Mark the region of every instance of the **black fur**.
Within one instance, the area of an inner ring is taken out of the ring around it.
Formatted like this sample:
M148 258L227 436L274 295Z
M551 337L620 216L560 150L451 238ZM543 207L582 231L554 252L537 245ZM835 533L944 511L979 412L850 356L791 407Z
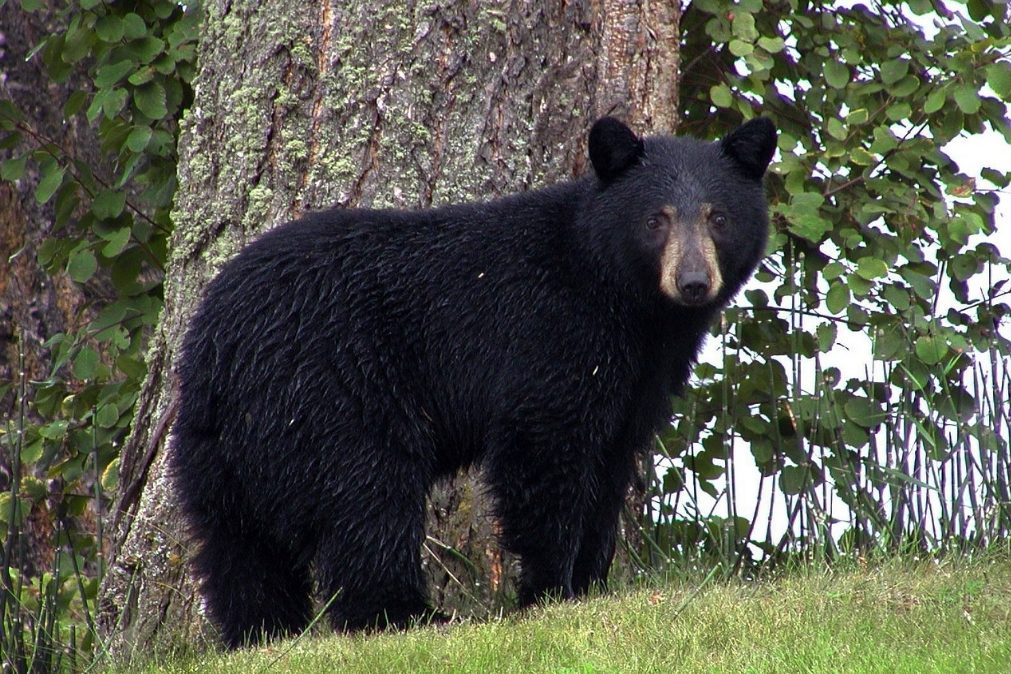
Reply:
M211 617L229 646L304 629L310 617L311 568L335 629L401 626L430 612L420 562L426 497L434 481L470 465L483 464L501 523L501 543L521 558L520 602L526 605L547 594L572 597L605 580L613 556L619 509L633 474L634 454L649 447L653 433L669 419L669 397L680 390L711 321L755 268L766 242L767 214L760 180L776 138L772 125L747 125L722 144L667 137L640 138L614 119L592 141L598 175L494 201L421 211L329 210L278 227L244 249L211 283L186 336L177 370L182 404L173 431L171 470L198 548L194 562ZM657 261L644 241L644 220L657 208L670 203L682 214L698 213L701 203L717 204L731 220L715 237L725 287L716 302L694 308L675 304L657 291Z
M602 181L609 182L626 170L641 157L644 149L643 142L623 123L615 118L605 117L598 120L591 129L588 142L589 155L596 174Z
M725 154L736 162L739 168L749 177L756 180L761 178L771 160L776 148L776 134L774 124L766 118L755 118L742 126L720 142Z

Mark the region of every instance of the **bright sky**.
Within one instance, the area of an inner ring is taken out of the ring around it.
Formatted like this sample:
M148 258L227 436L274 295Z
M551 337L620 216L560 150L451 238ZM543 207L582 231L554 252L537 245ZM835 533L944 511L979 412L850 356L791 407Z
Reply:
M993 188L993 186L980 178L980 169L987 167L1006 173L1011 171L1011 148L1000 134L991 131L977 136L958 138L946 147L946 152L959 166L963 172L977 178L977 188ZM1011 193L1007 191L1001 194L995 217L996 232L988 238L1001 252L1004 257L1011 257Z

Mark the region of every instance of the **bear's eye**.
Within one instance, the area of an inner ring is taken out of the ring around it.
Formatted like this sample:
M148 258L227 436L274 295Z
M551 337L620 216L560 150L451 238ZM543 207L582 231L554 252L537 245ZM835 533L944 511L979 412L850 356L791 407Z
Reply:
M728 220L726 215L722 213L715 213L710 216L710 220L715 227L720 228L724 227L727 223Z
M660 228L662 224L660 218L657 216L650 216L646 222L646 227L650 230L656 230Z

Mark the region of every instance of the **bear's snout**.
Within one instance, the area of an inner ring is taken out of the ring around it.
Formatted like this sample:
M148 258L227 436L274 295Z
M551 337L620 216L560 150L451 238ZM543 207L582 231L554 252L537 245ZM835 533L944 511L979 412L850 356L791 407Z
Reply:
M708 274L702 271L686 271L677 275L676 282L677 287L683 302L689 305L697 305L702 304L708 300L711 286L710 280Z

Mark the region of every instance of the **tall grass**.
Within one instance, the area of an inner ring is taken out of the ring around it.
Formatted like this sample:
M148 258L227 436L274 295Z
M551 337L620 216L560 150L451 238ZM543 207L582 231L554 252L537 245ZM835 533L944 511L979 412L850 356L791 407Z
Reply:
M10 468L10 486L0 497L0 529L3 533L2 556L0 563L0 661L4 673L75 671L89 662L97 633L93 619L93 606L98 580L92 571L92 561L76 549L78 534L67 511L72 494L55 494L54 505L48 514L49 536L53 554L47 567L35 568L39 561L28 550L28 521L33 508L33 495L37 499L38 479L27 485L21 459L25 446L27 420L28 390L23 349L19 349L16 413L5 425L3 438ZM95 499L101 501L100 486L96 486Z

